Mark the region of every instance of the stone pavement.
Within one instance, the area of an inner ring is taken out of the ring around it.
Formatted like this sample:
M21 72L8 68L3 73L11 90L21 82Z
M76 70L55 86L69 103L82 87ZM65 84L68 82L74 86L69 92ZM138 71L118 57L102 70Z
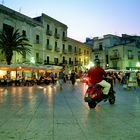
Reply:
M6 88L0 87L0 140L140 140L140 87L137 87L137 89L127 90L123 89L121 85L118 84L114 86L116 93L116 103L113 105L111 105L107 102L100 102L95 109L89 109L86 102L84 102L83 97L86 87L86 85L79 82L73 87L69 84L65 84L64 90L60 90L58 85L53 86L55 87L47 86L19 87L8 87Z

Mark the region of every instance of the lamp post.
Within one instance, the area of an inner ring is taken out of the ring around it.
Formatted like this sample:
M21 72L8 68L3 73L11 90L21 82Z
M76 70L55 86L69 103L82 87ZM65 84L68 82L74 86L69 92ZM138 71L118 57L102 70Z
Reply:
M140 62L138 62L137 61L136 66L138 69L139 71L140 67Z

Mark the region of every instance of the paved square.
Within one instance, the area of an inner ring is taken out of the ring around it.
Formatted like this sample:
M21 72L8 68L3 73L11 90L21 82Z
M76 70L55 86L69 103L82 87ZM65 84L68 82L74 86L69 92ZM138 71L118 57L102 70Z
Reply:
M140 140L140 86L135 91L134 89L128 90L123 89L122 85L116 84L114 88L116 92L116 103L113 105L111 105L107 102L100 102L95 109L90 109L84 101L83 97L86 87L86 85L79 82L73 88L71 84L65 84L63 90L59 90L59 85L51 86L38 86L28 87L24 86L20 87L0 87L0 140Z

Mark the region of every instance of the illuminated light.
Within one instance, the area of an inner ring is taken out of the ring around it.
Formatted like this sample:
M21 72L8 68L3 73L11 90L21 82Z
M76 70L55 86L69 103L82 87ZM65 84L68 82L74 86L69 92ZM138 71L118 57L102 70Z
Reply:
M48 90L45 88L43 88L43 91L46 92Z
M39 86L38 87L38 88L43 89L45 87Z
M137 62L136 65L136 67L140 67L140 62Z
M89 68L94 66L94 64L91 60L88 65L85 67L88 68L89 70Z
M0 70L0 77L3 78L3 76L7 74L7 71Z
M31 58L30 62L35 64L35 60L34 57L31 57Z

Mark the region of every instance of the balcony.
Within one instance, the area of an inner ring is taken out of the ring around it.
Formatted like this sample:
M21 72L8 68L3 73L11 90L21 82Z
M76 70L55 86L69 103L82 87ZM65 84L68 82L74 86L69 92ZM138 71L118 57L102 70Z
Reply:
M129 59L133 59L135 57L133 55L129 55L128 58Z
M62 50L62 53L67 54L69 52L66 50Z
M46 45L46 49L48 50L52 50L52 46L50 45Z
M51 30L47 30L46 33L46 35L52 36L52 31Z
M138 55L138 61L140 61L140 55Z
M37 59L36 60L36 64L43 64L43 59L39 58Z
M56 47L55 46L55 51L58 52L60 52L60 48Z
M56 39L59 39L60 38L60 34L56 33L54 34L56 35L54 35Z
M62 39L63 41L67 41L67 37L63 36Z
M82 55L82 52L79 52L79 55Z
M71 48L69 51L68 49L68 53L71 53L69 54L73 53L73 51Z
M110 55L110 60L119 60L120 59L120 55Z
M76 54L78 54L78 51L73 52Z

